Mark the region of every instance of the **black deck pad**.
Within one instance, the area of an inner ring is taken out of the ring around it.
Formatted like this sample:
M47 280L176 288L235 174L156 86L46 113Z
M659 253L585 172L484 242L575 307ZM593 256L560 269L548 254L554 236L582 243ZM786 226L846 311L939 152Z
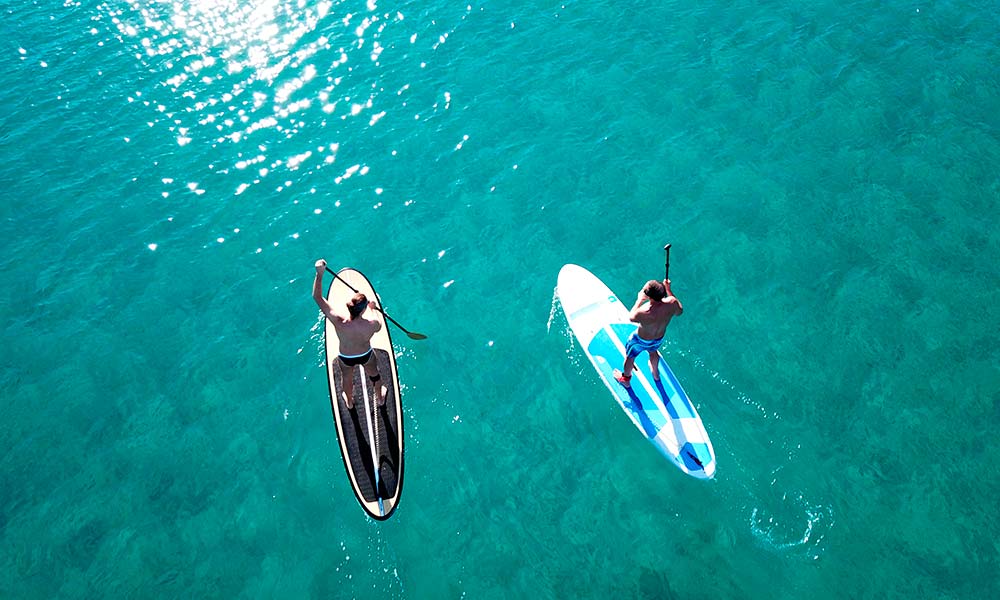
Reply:
M396 493L399 475L400 453L397 442L398 423L396 416L396 404L398 395L391 371L388 352L375 348L374 353L378 363L380 380L373 384L366 376L362 378L363 367L352 367L354 409L349 411L342 399L343 384L341 366L339 360L333 370L337 394L336 407L339 412L345 439L341 441L347 452L348 464L354 475L364 500L372 503L379 498L390 498ZM374 420L376 457L379 467L379 495L375 495L375 480L372 448L373 442L369 437L369 419ZM387 389L385 406L378 406L375 402L375 385L385 385ZM366 411L362 385L367 387L370 411Z

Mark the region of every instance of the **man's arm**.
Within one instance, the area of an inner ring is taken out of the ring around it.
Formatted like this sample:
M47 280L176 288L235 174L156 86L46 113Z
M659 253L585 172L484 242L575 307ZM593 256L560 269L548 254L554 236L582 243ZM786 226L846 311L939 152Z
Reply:
M644 292L640 289L635 303L630 311L629 318L631 322L640 322L639 316L640 314L640 308L648 299Z
M315 262L316 274L313 286L313 298L326 317L331 319L335 319L335 314L332 308L323 295L322 288L322 280L327 264L325 260L321 259Z
M673 306L674 308L674 315L679 315L683 313L683 307L679 299L674 296L671 290L671 283L669 279L664 280L664 284L666 291L666 295L665 302Z
M366 310L381 311L381 309L376 299L372 298L373 299L369 299L368 304ZM373 333L376 333L381 330L382 326L381 322L376 318L368 318L369 322L373 325Z

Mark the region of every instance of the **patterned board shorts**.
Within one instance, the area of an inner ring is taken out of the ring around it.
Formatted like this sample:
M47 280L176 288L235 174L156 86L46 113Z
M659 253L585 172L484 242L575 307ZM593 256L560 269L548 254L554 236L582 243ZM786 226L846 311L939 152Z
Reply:
M645 351L655 351L659 349L663 341L662 337L655 340L647 340L639 336L637 332L633 332L628 338L626 342L626 353L628 358L634 358Z

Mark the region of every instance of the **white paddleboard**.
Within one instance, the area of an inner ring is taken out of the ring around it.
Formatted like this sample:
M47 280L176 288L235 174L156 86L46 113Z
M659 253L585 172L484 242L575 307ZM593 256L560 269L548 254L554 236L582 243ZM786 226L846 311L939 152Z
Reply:
M630 388L625 388L613 378L612 370L622 368L626 357L625 344L630 334L636 331L637 325L629 321L629 310L599 278L580 266L567 263L558 273L557 296L573 333L602 380L638 430L682 471L697 478L710 479L715 475L716 463L713 447L698 413L667 364L662 349L658 368L659 381L653 379L646 352L636 358Z
M394 351L384 313L368 307L364 317L380 320L382 327L370 340L380 377L378 384L388 387L384 406L377 405L375 386L366 375L363 366L352 367L354 409L348 409L341 398L343 390L343 374L338 357L340 345L335 326L325 318L326 363L331 404L344 464L357 500L367 514L378 521L388 519L394 512L400 499L403 477L403 447L404 440L401 395ZM368 298L380 300L369 280L357 270L345 267L330 284L326 300L333 306L342 306L359 290Z

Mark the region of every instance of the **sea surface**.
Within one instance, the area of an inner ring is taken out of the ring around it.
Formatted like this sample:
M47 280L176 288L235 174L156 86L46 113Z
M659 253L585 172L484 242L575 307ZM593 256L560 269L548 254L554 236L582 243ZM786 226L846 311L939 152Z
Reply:
M0 1L0 401L0 598L488 598L775 598L972 599L1000 597L1000 44L997 1L517 2L234 0ZM645 441L605 389L570 333L553 291L562 264L582 264L628 302L647 279L663 277L665 243L672 243L670 277L686 311L669 328L664 355L700 412L718 455L718 475L708 483L686 476ZM428 338L415 342L393 328L404 402L406 473L399 510L382 524L366 517L354 498L341 460L329 403L320 313L310 296L316 258L367 273L393 319Z

